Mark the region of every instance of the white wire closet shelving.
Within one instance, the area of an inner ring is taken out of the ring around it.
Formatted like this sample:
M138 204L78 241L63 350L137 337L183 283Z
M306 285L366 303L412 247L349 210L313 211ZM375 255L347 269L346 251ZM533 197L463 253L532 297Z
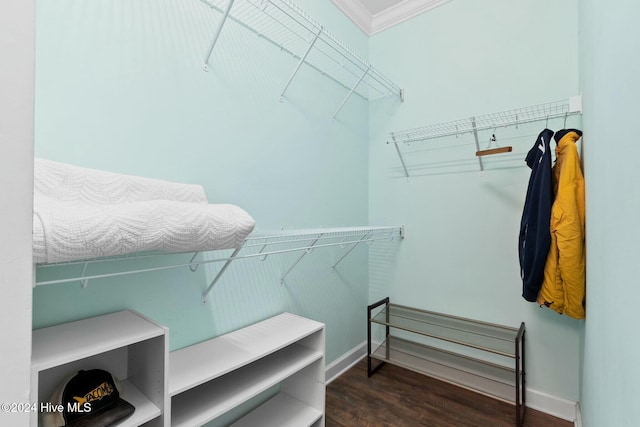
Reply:
M399 131L391 132L386 144L393 144L400 159L405 175L409 178L409 173L399 144L409 144L428 141L432 139L470 134L474 135L477 150L479 150L478 133L481 131L514 126L516 128L522 124L548 120L556 118L565 118L565 124L567 117L582 114L582 100L580 95L568 99L514 109L445 122ZM483 170L482 160L479 156L480 169Z
M350 97L355 94L365 99L373 99L386 96L396 96L402 100L404 96L401 88L385 76L337 37L293 2L286 0L200 0L223 15L216 29L204 58L204 70L208 71L213 52L226 21L232 20L296 58L298 62L280 93L281 101L302 65L309 66L332 79L350 91L334 113L333 118L337 116Z
M283 285L287 276L303 258L322 248L338 247L344 251L330 268L334 269L357 247L362 244L372 244L378 241L390 241L404 238L404 226L394 226L392 227L350 227L321 229L280 231L261 234L247 238L242 246L233 250L230 255L217 257L215 255L198 258L199 252L193 252L176 254L160 253L139 253L120 256L45 264L38 264L36 272L36 286L75 282L79 282L86 288L90 280L100 279L179 268L188 268L194 272L203 264L224 263L202 295L204 301L231 263L235 260L257 258L264 262L271 256L287 253L299 252L300 256L281 276L280 281ZM61 269L61 277L56 277L55 272L42 279L38 277L47 269ZM107 266L107 272L89 273L89 269L96 265ZM211 251L211 255L220 251Z

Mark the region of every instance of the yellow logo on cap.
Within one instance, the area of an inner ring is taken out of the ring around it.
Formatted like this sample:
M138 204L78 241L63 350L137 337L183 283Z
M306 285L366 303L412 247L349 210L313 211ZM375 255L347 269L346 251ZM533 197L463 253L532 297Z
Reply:
M78 397L74 396L73 399L82 404L93 401L100 400L105 397L111 395L115 390L113 386L110 382L105 382L100 385L88 393L83 397Z

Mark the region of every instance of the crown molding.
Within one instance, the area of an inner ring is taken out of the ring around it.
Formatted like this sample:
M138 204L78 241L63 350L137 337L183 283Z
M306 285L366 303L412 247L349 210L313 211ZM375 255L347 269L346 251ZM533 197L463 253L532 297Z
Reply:
M331 0L347 17L367 35L371 35L371 28L372 16L368 9L362 4L360 0Z
M370 36L382 31L450 1L451 0L403 0L379 13L372 15L366 7L361 3L365 0L332 0L333 3L344 13L364 32Z
M414 17L448 2L449 0L404 0L383 11L372 16L369 35L375 34Z

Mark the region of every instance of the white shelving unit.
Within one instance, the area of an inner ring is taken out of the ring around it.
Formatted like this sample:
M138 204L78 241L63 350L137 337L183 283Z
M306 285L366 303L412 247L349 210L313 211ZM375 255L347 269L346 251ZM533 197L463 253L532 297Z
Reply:
M236 422L234 426L324 426L325 385L324 380L324 365L325 333L323 324L288 313L284 313L231 333L170 353L169 393L171 397L171 426L199 426L213 420L275 386L279 386L280 390L278 394Z
M47 402L60 383L81 369L106 369L120 381L122 390L121 397L131 403L136 409L133 415L119 423L117 427L158 427L199 426L216 419L266 391L280 390L276 395L257 408L235 422L234 426L307 426L324 427L325 387L325 335L324 324L288 313L284 313L230 333L174 352L168 353L168 329L133 311L122 311L33 331L32 376L32 402ZM36 427L41 422L37 413L32 413L30 425Z
M270 400L268 405L264 405L252 412L248 415L232 425L232 427L254 427L259 425L267 427L288 427L311 426L323 416L322 412L303 403L287 394L281 393ZM267 424L263 420L268 420Z
M40 329L33 331L31 401L36 402L48 402L54 391L63 380L82 369L105 369L118 378L122 386L122 398L134 405L136 409L133 415L118 424L118 427L151 426L170 426L169 421L165 416L169 403L167 389L168 332L166 328L130 310L114 313ZM39 424L38 413L32 413L30 425L35 427Z

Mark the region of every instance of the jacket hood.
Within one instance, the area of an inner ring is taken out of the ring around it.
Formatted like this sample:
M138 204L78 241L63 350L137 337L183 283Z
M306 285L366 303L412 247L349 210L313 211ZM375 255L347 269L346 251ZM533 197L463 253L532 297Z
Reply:
M559 131L555 134L554 138L556 142L556 154L564 153L567 148L573 146L574 148L576 143L582 135L582 131L575 129L564 129Z
M575 129L564 129L555 133L554 138L557 144L561 142L560 141L566 137L573 142L576 142L582 135L582 131Z

